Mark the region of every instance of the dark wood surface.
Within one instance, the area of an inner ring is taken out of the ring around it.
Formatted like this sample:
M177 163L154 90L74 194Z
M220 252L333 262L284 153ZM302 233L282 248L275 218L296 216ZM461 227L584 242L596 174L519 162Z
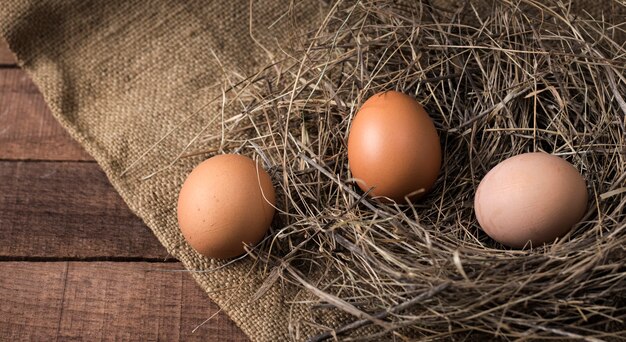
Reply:
M53 340L120 341L241 341L241 334L223 313L206 322L209 316L220 309L209 301L190 276L181 271L181 265L177 263L119 262L64 262L1 262L0 270L4 277L0 281L0 294L2 301L0 308L0 341L49 341Z
M246 336L207 296L178 261L169 256L148 228L128 208L110 184L103 172L88 154L60 126L51 115L42 96L26 74L16 66L14 58L4 43L0 40L0 235L0 341L34 340L33 341L246 341Z
M14 259L44 258L51 256L58 258L96 258L105 259L113 257L117 259L132 258L136 259L165 260L168 254L144 223L130 211L109 183L105 175L95 163L74 162L22 161L0 161L0 201L3 241L0 245L0 255Z
M15 57L11 51L9 49L5 42L0 38L0 66L5 65L15 65Z
M94 161L80 145L70 138L68 133L60 126L50 114L43 98L36 87L25 72L17 68L3 67L0 71L2 75L0 79L0 102L1 106L0 119L2 123L0 127L0 159L22 159L51 160ZM0 52L3 47L0 43Z

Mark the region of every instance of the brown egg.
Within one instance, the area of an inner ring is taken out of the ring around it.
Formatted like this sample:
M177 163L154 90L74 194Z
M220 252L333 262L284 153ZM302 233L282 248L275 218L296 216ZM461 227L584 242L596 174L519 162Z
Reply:
M396 91L389 91L376 94L365 102L356 115L351 125L348 141L348 150L349 168L359 187L364 191L372 190L369 195L386 197L403 204L407 195L412 200L417 199L430 190L437 178L441 167L441 150L439 138L433 122L423 108L414 98Z
M475 198L475 210L478 221L483 230L495 240L505 245L516 248L524 247L529 241L534 246L552 242L557 238L566 234L583 216L587 207L587 191L585 181L577 170L568 162L556 156L544 153L525 153L505 160L489 171L479 185Z
M270 177L262 167L248 157L230 154L213 157L201 163L189 174L179 194L177 212L179 225L185 239L197 252L208 257L222 259L235 257L245 253L244 244L253 245L259 242L269 229L274 214L275 194Z

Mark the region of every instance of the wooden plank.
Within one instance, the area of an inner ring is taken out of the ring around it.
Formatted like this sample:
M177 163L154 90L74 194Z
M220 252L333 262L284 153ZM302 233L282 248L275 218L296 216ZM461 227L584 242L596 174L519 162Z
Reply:
M23 160L27 159L50 160L93 160L76 141L72 139L69 135L52 116L40 92L25 72L20 69L0 69L0 159L8 159Z
M224 313L218 313L211 321L201 324L219 310L187 273L176 271L184 268L181 264L163 263L62 262L48 263L14 262L0 262L0 296L3 300L0 310L0 341L20 341L24 340L43 341L53 340L114 341L247 341L246 337Z
M100 259L121 258L144 258L162 260L167 257L167 252L140 219L133 214L110 184L103 171L95 163L73 162L48 162L0 161L0 258L15 260L33 258L96 258Z
M0 66L12 66L16 65L16 59L14 55L10 50L5 40L1 38L0 39Z

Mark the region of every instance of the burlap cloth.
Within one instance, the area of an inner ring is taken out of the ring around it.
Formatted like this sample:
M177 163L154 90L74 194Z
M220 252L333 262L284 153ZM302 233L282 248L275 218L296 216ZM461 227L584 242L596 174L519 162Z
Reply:
M209 124L211 119L219 115L225 70L236 70L248 75L272 58L265 49L273 51L289 37L315 27L330 6L322 1L251 1L246 0L166 1L1 0L0 9L0 31L18 57L20 63L39 87L54 115L97 161L130 208L141 217L171 254L180 260L214 301L231 317L253 341L300 340L316 331L304 321L312 314L305 305L291 307L284 304L302 296L293 286L277 282L262 296L253 302L252 298L266 277L252 269L250 259L208 272L193 271L215 269L220 263L201 257L186 245L178 230L175 211L177 194L186 175L203 157L175 159L195 136L218 130L219 126ZM597 13L605 1L586 7Z

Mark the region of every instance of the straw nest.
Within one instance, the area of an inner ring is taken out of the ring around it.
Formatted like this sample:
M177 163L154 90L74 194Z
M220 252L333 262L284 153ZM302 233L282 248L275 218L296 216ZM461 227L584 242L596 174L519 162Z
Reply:
M336 3L317 31L283 44L279 54L272 54L273 62L253 76L229 75L230 92L225 93L238 114L223 121L223 136L205 138L204 143L222 152L243 153L261 160L272 176L279 196L278 214L269 236L249 253L268 276L267 286L279 279L310 291L315 299L308 302L313 311L332 306L349 315L345 322L307 322L323 331L309 339L461 339L487 335L507 339L563 339L610 340L626 338L626 148L625 143L626 51L623 25L611 25L608 18L594 18L583 12L575 16L566 3L532 0L484 2L466 2L462 8L436 7L425 1L401 3L378 1ZM370 199L357 189L348 168L345 149L351 121L360 105L373 93L394 89L411 95L421 102L436 124L444 154L443 169L431 194L416 203L385 204ZM493 166L509 157L529 151L544 151L567 159L586 177L590 199L587 213L568 235L551 244L520 250L508 249L487 237L476 222L472 200L480 180ZM614 14L624 10L624 3L613 2Z

